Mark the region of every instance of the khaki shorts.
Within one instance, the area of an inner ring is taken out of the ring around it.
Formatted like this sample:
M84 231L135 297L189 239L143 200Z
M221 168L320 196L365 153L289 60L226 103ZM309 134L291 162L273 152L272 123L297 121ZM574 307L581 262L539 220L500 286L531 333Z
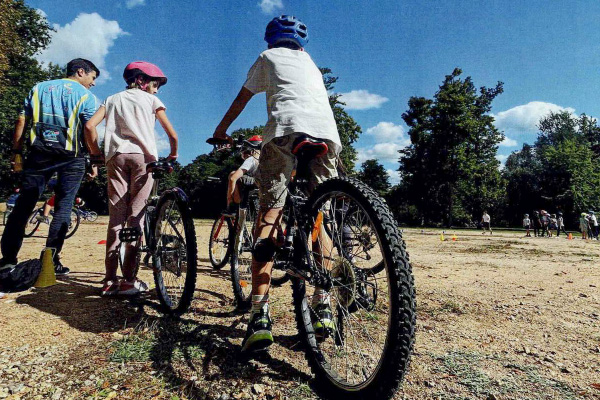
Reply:
M259 202L262 211L273 208L280 208L284 206L287 194L287 189L295 164L296 157L292 154L292 146L297 137L304 134L296 133L291 135L274 138L262 148L256 179L259 189ZM311 173L309 187L310 192L320 183L330 178L337 176L337 157L335 153L333 143L327 141L329 150L326 155L311 160L309 166Z

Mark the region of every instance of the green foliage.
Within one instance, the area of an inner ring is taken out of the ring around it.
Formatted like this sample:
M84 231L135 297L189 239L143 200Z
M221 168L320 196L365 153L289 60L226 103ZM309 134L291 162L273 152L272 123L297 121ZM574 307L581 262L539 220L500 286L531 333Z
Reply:
M458 68L446 77L433 99L421 97L411 97L408 103L409 108L402 116L409 129L411 145L400 151L400 171L403 189L394 192L405 197L392 202L416 207L418 214L417 219L427 223L451 225L456 222L465 223L479 218L483 209L494 210L501 199L503 182L499 170L499 163L495 157L498 145L505 137L496 128L490 115L491 105L495 97L503 92L503 85L500 81L494 88L481 87L478 92L470 77L461 80L462 71Z
M10 172L10 151L15 121L22 107L23 101L33 86L38 82L62 76L64 72L57 66L51 64L44 69L33 57L35 53L43 49L49 44L51 29L46 20L39 15L36 10L27 6L20 0L0 1L0 195L5 196L16 183L18 177Z
M372 160L367 160L362 164L360 172L357 174L357 178L378 192L381 196L385 196L391 188L388 175L384 167L377 160L371 159Z
M332 92L337 81L338 77L332 76L332 71L328 68L320 68L322 73L325 86L328 92L333 93L329 97L329 101L333 112L342 146L340 157L343 167L348 174L352 172L357 158L357 152L353 145L358 139L362 131L361 127L354 120L342 107L346 104L339 100L340 95Z
M581 212L600 208L600 154L598 150L600 131L596 121L584 114L577 118L565 111L557 113L551 113L540 121L538 127L540 131L534 146L524 144L520 151L512 153L507 160L503 174L508 183L506 192L507 204L507 220L517 223L523 213L541 209L553 211L563 210L566 225L577 226L577 215Z

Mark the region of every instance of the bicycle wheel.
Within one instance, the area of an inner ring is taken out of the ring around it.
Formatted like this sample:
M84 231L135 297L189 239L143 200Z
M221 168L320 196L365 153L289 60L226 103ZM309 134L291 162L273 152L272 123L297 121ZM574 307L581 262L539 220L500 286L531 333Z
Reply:
M197 250L195 229L187 203L177 192L169 191L160 197L156 210L156 217L151 228L154 238L148 239L148 243L153 243L152 262L158 298L165 313L175 315L181 315L187 311L191 303L194 294L197 274Z
M290 277L287 273L285 269L275 267L281 263L277 258L277 255L275 255L274 260L274 266L272 270L271 277L271 285L277 287L282 285L288 281L289 281Z
M298 328L305 345L309 364L318 381L329 395L351 398L389 398L393 396L406 372L414 342L416 311L414 280L401 235L390 211L383 200L371 189L355 179L335 178L325 182L316 189L307 205L310 231L301 231L295 245L295 251L301 251L303 260L310 259L325 283L318 291L315 285L297 278L293 278L293 294ZM329 305L330 317L326 325L322 310L324 304ZM365 247L370 247L370 257L365 257ZM383 269L375 268L383 259ZM314 323L321 331L318 337ZM367 241L365 231L372 235ZM363 246L367 242L375 245Z
M211 231L209 242L209 257L211 264L214 269L222 269L229 261L231 250L229 244L231 224L231 219L221 216L214 221Z
M238 233L238 222L234 225L231 231L231 238L232 248L230 266L231 264L231 277L233 290L237 308L242 311L249 308L251 304L252 276L252 271L251 267L252 261L253 235L254 224L256 215L249 207L244 224ZM240 217L235 221L240 221ZM239 239L235 237L239 235Z
M98 216L98 214L97 213L93 211L89 211L87 214L86 219L90 222L95 222L97 220Z
M12 210L8 209L4 212L3 219L3 225L6 225L7 220L9 215L10 215L11 211Z
M41 222L36 219L36 217L42 213L42 209L38 209L33 211L28 220L25 229L24 233L24 237L31 237L37 231L39 227Z
M65 236L65 239L72 237L74 235L78 228L80 223L80 219L81 219L80 215L77 211L77 209L73 208L70 214L70 218L68 230Z

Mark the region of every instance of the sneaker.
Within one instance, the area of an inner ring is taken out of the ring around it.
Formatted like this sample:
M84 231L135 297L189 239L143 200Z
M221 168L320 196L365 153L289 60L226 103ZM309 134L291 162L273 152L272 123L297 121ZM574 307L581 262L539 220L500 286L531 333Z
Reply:
M44 216L42 215L38 215L37 217L36 215L36 220L42 223L49 224L49 217Z
M6 260L3 258L1 259L0 260L0 272L2 271L9 270L15 267L18 263L16 260Z
M64 266L60 261L61 260L56 260L55 263L55 275L58 276L64 276L69 274L70 273L70 269L69 268Z
M246 335L242 343L242 352L254 352L267 349L274 341L271 331L272 323L268 312L261 310L261 311L254 313L248 327Z
M102 288L101 296L110 296L118 294L118 293L120 289L120 282L117 280L106 280Z
M132 281L128 281L124 279L120 281L120 287L118 293L120 295L131 295L129 296L138 295L144 293L148 291L148 285L144 282L138 279Z
M325 303L321 303L314 307L314 312L316 319L312 325L316 336L318 340L322 340L328 337L328 336L332 336L335 331L335 324L333 320L333 314L330 305Z

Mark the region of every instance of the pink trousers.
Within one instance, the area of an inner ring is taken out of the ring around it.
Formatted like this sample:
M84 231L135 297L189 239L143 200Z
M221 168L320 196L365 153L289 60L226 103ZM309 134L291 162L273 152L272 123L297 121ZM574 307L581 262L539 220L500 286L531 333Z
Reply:
M141 229L147 200L152 190L153 180L151 174L146 173L146 163L154 161L154 157L141 154L118 153L108 161L107 167L109 209L109 221L107 233L105 266L107 280L113 280L117 279L118 261L118 247L120 242L118 236L119 231L124 227L134 227L138 225ZM136 263L137 248L132 245L127 245L122 269L123 277L130 281L134 279Z

